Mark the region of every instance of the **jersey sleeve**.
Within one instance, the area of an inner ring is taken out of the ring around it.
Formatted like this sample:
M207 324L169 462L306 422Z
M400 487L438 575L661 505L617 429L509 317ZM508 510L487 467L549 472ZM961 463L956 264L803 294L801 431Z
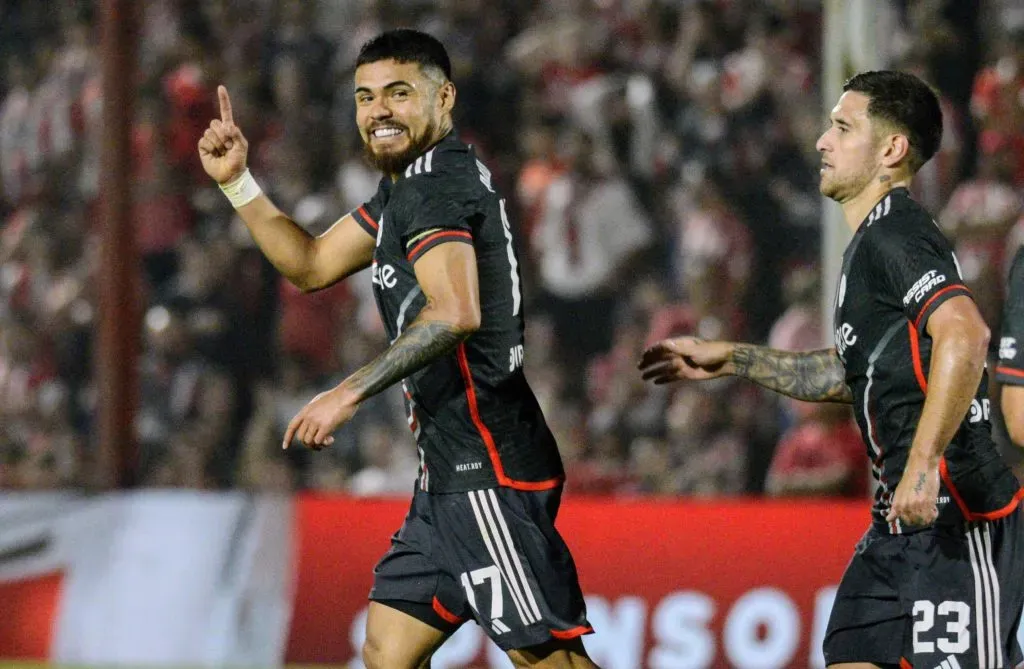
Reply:
M871 277L881 294L898 304L918 332L924 333L929 316L947 300L960 295L972 296L963 281L952 247L931 220L910 215L881 221L866 232L864 239Z
M407 259L413 264L428 251L441 244L453 242L473 244L474 234L474 223L480 211L479 196L472 184L463 183L461 176L441 173L418 175L406 180L402 183L401 210L405 224L401 237Z
M1001 383L1015 385L1024 385L1024 356L1019 349L1024 340L1024 247L1017 252L1010 273L1006 300L1004 306L999 347L999 360L996 369L996 377Z
M377 191L371 200L356 208L349 212L355 221L369 234L375 238L377 237L382 213L384 206L383 185Z

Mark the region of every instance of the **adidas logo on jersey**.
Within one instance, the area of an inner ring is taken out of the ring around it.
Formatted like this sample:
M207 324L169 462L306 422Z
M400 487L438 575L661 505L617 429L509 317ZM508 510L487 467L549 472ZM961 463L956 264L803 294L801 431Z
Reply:
M944 659L940 664L936 665L935 669L961 669L961 666L957 659L955 655L951 655Z

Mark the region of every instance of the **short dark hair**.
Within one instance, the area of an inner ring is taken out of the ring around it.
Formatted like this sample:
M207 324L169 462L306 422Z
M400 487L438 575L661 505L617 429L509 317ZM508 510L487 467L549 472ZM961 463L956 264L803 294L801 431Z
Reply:
M423 67L436 67L443 73L446 79L451 79L451 63L446 50L440 41L428 34L417 30L403 28L386 31L363 44L356 60L356 67L366 64L389 59L402 63L416 63Z
M935 92L923 80L912 74L900 71L885 70L862 72L852 77L844 83L843 90L861 93L869 98L867 111L869 116L889 124L907 136L910 146L909 166L915 172L937 153L942 138L943 126L942 112Z

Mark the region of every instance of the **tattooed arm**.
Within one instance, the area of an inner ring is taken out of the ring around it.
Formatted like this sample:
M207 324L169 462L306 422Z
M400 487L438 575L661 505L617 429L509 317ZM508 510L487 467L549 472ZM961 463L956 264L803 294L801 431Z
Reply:
M845 381L845 369L834 348L807 352L789 352L745 344L736 344L730 359L736 375L751 380L766 388L799 400L825 402L853 403L852 393Z
M443 321L424 320L417 318L390 347L374 360L348 377L342 384L359 401L375 395L452 350L471 333L471 329Z
M825 402L853 403L852 393L846 384L844 366L833 349L804 352L789 352L741 343L706 341L690 337L662 340L644 352L639 366L645 378L660 384L682 379L704 380L727 375L734 375L746 378L766 388L799 400Z
M481 326L476 259L473 246L462 243L446 243L433 248L420 257L414 266L418 282L426 298L426 304L412 323L381 355L351 375L335 388L314 398L290 423L282 446L286 448L294 436L316 450L334 442L331 433L353 416L360 403L452 351Z

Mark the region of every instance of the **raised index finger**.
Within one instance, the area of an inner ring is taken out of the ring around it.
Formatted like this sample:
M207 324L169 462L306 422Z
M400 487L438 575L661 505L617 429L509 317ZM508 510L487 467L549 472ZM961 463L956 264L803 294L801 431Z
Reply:
M224 124L233 124L233 116L230 98L225 86L219 84L218 89L217 88L220 107L221 119Z

